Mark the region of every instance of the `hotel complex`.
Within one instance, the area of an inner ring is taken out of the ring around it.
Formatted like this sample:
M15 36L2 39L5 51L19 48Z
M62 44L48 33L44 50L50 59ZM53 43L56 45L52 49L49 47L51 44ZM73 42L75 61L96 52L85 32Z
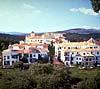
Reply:
M92 67L96 65L96 64L100 64L100 44L99 46L93 38L89 39L88 41L80 42L69 42L57 44L55 44L55 59L60 59L65 65L69 66L76 65L80 65L84 67Z
M25 43L29 44L32 43L36 43L49 44L52 42L54 43L58 41L59 42L64 42L65 40L65 36L64 38L63 34L53 33L46 33L41 35L37 35L33 32L31 32L31 34L26 35L25 39Z
M25 36L25 41L20 41L19 44L17 44L9 45L8 49L7 49L2 52L3 61L3 65L4 69L6 67L13 66L13 63L20 62L18 61L24 60L24 63L29 64L30 64L34 63L38 61L40 57L45 60L48 60L48 63L50 60L48 47L49 43L50 45L52 42L55 47L55 55L53 59L58 61L59 60L67 66L71 67L71 66L75 65L79 65L85 67L93 67L98 64L100 64L100 45L98 45L96 41L92 38L87 41L81 42L71 42L67 40L65 40L65 36L64 38L63 34L53 33L46 33L41 35L37 35L33 32L31 32L31 33Z
M49 43L50 45L52 41L53 45L54 43L59 42L68 41L64 39L66 38L61 34L53 33L46 33L41 35L37 35L33 32L29 33L31 34L26 35L25 40L26 41L20 41L19 44L17 44L9 45L8 49L7 49L2 52L3 62L3 66L4 68L7 67L11 66L11 68L13 64L20 61L24 60L25 64L30 64L38 61L39 57L40 57L46 61L48 60L49 62L50 60L48 47Z

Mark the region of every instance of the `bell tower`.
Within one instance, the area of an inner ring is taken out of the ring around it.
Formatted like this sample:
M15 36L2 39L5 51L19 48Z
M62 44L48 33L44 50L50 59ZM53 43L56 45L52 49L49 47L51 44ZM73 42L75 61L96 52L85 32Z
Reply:
M30 37L34 37L35 36L35 32L33 30L30 35L32 36Z

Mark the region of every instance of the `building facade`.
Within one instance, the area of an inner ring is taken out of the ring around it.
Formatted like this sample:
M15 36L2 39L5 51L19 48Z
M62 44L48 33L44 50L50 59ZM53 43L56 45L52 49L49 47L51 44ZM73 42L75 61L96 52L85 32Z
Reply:
M48 45L44 44L29 44L23 43L25 44L17 44L9 45L8 49L7 49L2 52L3 62L3 66L4 68L8 67L12 67L14 65L12 64L20 61L24 61L24 63L29 64L39 61L38 60L41 55L41 58L49 58L48 52L49 54Z
M100 45L97 45L95 40L92 38L87 41L81 42L68 42L59 44L55 44L55 57L56 59L60 59L64 64L68 66L72 66L74 64L80 65L86 67L92 67L96 64L100 64Z
M45 44L43 43L47 44L51 44L51 42L55 43L56 42L60 42L69 41L64 39L66 38L62 35L64 34L54 33L45 33L41 35L37 35L33 32L29 33L31 34L26 35L25 39L25 43L29 44L32 43L41 43Z

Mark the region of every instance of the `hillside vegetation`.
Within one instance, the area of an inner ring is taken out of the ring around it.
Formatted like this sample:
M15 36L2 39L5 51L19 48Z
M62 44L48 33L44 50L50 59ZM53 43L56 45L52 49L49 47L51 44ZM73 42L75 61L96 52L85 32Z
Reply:
M69 72L67 68L63 66L54 66L51 64L33 64L33 66L32 64L28 70L11 69L5 70L7 69L3 70L4 69L0 70L0 89L71 89Z
M96 33L88 34L82 34L72 33L68 33L63 35L67 38L65 39L67 39L71 41L86 41L90 39L91 37L97 40L99 40L100 38L100 33Z

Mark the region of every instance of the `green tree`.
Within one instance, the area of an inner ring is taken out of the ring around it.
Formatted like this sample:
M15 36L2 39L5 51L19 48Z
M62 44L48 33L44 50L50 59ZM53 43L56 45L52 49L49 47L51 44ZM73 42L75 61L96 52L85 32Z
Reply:
M100 89L100 72L99 72L94 79L95 79L97 86L98 89Z
M43 63L43 59L39 53L38 58L38 63Z
M33 82L32 84L30 79L28 79L27 75L28 77L27 72L23 71L20 71L19 69L17 70L12 70L14 71L5 70L8 71L4 73L6 74L3 74L2 78L0 80L0 89L34 89L33 86L34 88L34 84Z
M100 9L100 0L91 0L92 7L95 12L98 13L99 13Z
M97 88L97 84L95 80L93 79L90 79L82 81L78 87L78 89L100 89L98 88Z
M55 48L51 42L51 45L48 46L49 53L51 64L53 62L53 58L55 53Z
M7 69L4 73L2 72L0 72L0 89L71 89L70 79L71 81L71 79L69 70L64 66L55 66L51 64L41 64L37 63L39 64L32 64L28 70L21 70L21 71L18 69L11 69L13 70L9 69L11 70Z
M70 81L71 79L69 70L65 67L63 66L55 66L51 64L34 64L36 65L32 65L29 69L30 78L34 81L35 79L36 85L36 89L70 89L71 87Z

